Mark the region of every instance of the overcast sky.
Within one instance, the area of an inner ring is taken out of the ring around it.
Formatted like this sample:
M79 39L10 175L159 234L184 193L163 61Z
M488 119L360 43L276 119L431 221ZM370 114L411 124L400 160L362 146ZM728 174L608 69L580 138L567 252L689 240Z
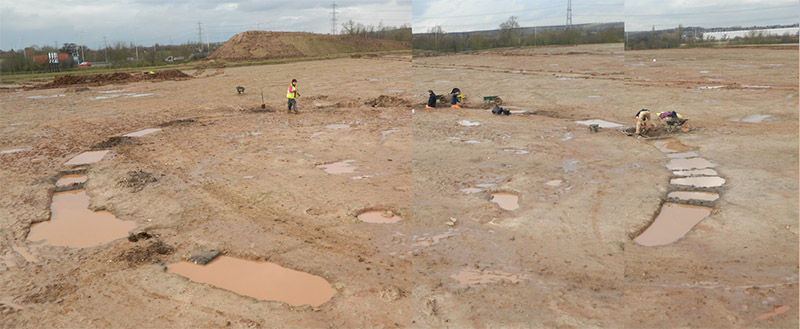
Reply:
M225 41L235 34L248 30L301 31L320 33L329 33L331 29L330 15L332 1L296 0L228 0L62 0L56 1L0 0L0 49L7 50L32 45L53 45L57 42L60 48L65 42L80 43L82 31L84 44L91 48L102 47L104 35L110 44L116 41L131 42L135 39L140 45L175 44L198 40L198 22L202 22L210 41ZM337 30L341 28L341 23L349 19L366 24L397 26L411 23L411 0L337 0ZM206 37L203 31L203 42Z
M625 31L639 31L650 30L655 24L655 29L676 28L680 23L684 26L718 27L784 24L793 24L798 23L798 0L671 0L638 0L625 2Z
M447 0L413 0L413 29L415 33L424 33L434 26L439 25L447 32L453 32L497 29L500 24L508 20L510 16L517 16L520 26L562 25L566 23L567 1L523 0L461 0L457 1ZM572 5L572 24L600 22L624 22L624 0L573 0Z
M154 44L175 44L198 40L198 21L203 23L203 42L207 31L209 41L225 41L233 35L248 30L300 31L330 33L331 1L299 0L228 0L58 0L0 0L0 49L18 49L23 45L62 45L66 42L83 43L91 48L102 48L104 36L111 45L114 41L133 42L146 46ZM414 33L425 32L437 24L447 32L495 29L512 15L517 16L521 26L562 25L566 20L566 1L522 0L338 0L338 30L347 19L366 24L397 26L413 22ZM798 22L798 0L793 0L572 0L573 24L600 22L625 22L627 31L671 28L681 24L688 26L719 27L741 25L793 24Z

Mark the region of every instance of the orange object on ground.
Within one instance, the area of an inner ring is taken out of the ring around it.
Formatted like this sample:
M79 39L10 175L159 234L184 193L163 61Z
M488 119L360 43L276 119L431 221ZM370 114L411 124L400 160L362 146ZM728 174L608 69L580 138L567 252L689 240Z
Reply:
M460 109L461 107L458 105L451 105L451 109L452 108Z

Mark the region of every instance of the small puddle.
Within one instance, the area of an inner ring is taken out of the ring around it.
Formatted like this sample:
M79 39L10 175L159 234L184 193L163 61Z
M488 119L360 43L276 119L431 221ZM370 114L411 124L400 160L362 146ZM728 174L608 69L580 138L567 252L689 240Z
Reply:
M664 153L668 153L688 151L692 149L672 139L665 139L663 140L657 140L651 143L659 150Z
M325 128L330 130L334 130L349 129L351 125L347 124L329 124L331 125L326 125Z
M708 168L704 169L682 170L677 171L673 171L673 175L680 176L686 176L684 177L693 176L718 176L718 173L713 169Z
M162 130L163 129L156 128L152 128L150 129L146 129L131 133L124 135L124 137L140 137L149 134L157 132Z
M545 185L555 187L560 186L562 184L562 180L558 180L558 179L556 180L552 180L545 183Z
M457 273L451 275L450 278L457 280L462 285L467 285L488 284L506 281L513 283L518 283L525 278L518 273L517 275L500 271L489 271L485 272L473 269L464 269Z
M325 134L325 132L315 132L311 134L309 138L314 138L319 136Z
M88 151L80 154L72 158L72 159L65 163L65 165L75 165L90 164L98 162L103 159L103 158L110 150L103 150L101 151Z
M491 201L495 203L502 209L511 211L515 210L519 208L518 200L518 196L510 193L493 193Z
M691 200L711 201L715 201L719 198L719 194L711 192L687 191L673 191L668 194L667 197L686 201Z
M741 119L737 118L729 120L731 121L736 122L760 123L771 116L772 115L760 115L756 114L758 115L751 115Z
M479 188L475 188L469 187L471 188L464 188L460 189L461 192L465 194L473 194L478 193L483 191L483 189Z
M481 124L478 122L472 122L468 120L462 120L457 122L462 126L468 126L466 127L474 126L478 126Z
M596 124L597 125L601 128L620 128L624 125L613 122L597 119L593 119L591 120L575 121L575 123L588 126Z
M697 157L695 158L679 158L671 159L666 166L669 170L688 170L695 169L712 168L717 166L713 163L703 158Z
M0 154L9 154L28 151L32 149L31 147L25 147L23 148L16 148L4 150L0 151Z
M423 237L413 244L414 247L427 247L438 244L442 240L454 236L458 236L456 235L460 234L453 229L451 229L446 232L441 234L435 235L429 238L427 237Z
M688 177L674 178L670 180L670 184L677 185L687 186L702 187L710 188L711 187L720 187L727 181L721 177L715 176L696 176L694 177Z
M760 314L756 319L759 320L764 320L769 319L769 318L786 312L790 310L789 306L781 305L772 311Z
M65 186L70 185L76 183L83 183L87 181L88 177L85 175L64 175L57 180L56 185L57 186Z
M317 307L331 299L336 292L324 278L307 273L286 268L273 263L244 260L226 256L221 256L206 265L199 265L184 261L167 265L167 272L177 274L196 282L204 283L239 294L267 301L281 301L293 306L309 305Z
M356 217L363 222L372 223L394 223L399 222L402 218L390 211L369 211L361 213Z
M354 173L359 168L350 164L351 163L357 160L344 160L342 161L324 165L316 166L319 168L323 168L326 173L333 174Z
M690 158L699 157L699 155L697 151L686 151L682 152L670 153L666 154L668 158L672 159L683 158Z
M89 197L84 190L55 193L52 200L50 220L32 225L28 237L30 241L43 241L47 244L57 246L63 246L75 248L83 248L101 245L124 237L138 225L134 222L118 220L110 211L93 211L89 209Z
M633 240L642 246L658 246L670 244L678 240L691 230L695 225L711 214L711 208L685 205L673 203L664 203L659 214L650 226L640 235Z
M400 130L397 129L389 129L391 130L381 131L381 143L382 143L386 140L387 136Z
M65 97L65 95L63 94L55 94L57 95L43 96L32 96L26 97L29 99L45 99L52 98Z

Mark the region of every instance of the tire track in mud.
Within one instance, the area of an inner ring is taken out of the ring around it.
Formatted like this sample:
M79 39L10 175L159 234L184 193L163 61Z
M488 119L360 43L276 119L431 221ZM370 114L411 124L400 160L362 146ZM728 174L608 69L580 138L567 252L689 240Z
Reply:
M648 247L670 245L682 239L699 223L710 216L716 203L720 197L720 191L726 180L720 177L716 169L717 165L701 157L697 150L686 146L673 139L654 140L651 144L664 154L669 160L666 166L671 173L670 178L670 187L659 210L652 222L633 239L637 244Z

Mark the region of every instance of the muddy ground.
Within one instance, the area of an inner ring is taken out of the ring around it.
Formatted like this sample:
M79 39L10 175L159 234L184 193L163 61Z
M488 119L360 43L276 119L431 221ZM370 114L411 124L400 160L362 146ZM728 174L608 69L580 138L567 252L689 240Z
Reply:
M623 52L620 44L504 50L465 55L419 58L345 59L185 72L195 79L108 85L77 93L56 89L0 93L0 151L18 148L26 151L0 154L5 188L0 190L2 267L0 282L3 327L373 327L528 328L645 327L744 328L797 327L797 78L796 50L679 50ZM712 214L676 243L661 247L641 247L631 240L651 223L670 186L665 156L647 140L630 137L613 128L594 133L573 121L598 118L630 125L633 115L640 108L676 110L688 117L694 130L673 137L715 163L726 184ZM120 239L99 247L80 249L53 247L25 241L31 222L47 220L55 180L69 158L98 144L113 145L109 156L88 170L87 190L94 209L108 209L121 219L135 221L151 238ZM165 273L164 266L210 248L238 258L268 261L324 277L339 290L331 300L315 309L261 301ZM428 88L440 93L458 87L469 97L467 109L422 109ZM511 110L537 112L497 117L480 108L479 96L500 95ZM355 219L360 210L391 210L404 218L398 224L366 224ZM301 115L283 114L286 85L291 78L299 79ZM503 210L489 200L495 191L519 195L519 209ZM352 159L358 173L330 175L316 166ZM115 142L107 138L162 125L162 132ZM773 115L761 123L735 122L752 114ZM248 88L243 96L235 94L237 84ZM262 86L267 109L260 109Z
M414 62L414 103L423 103L426 89L444 92L458 86L472 101L467 103L476 109L481 95L500 95L509 108L537 111L539 115L494 116L479 109L419 111L414 115L414 210L420 221L412 227L415 236L448 231L444 221L451 217L458 218L457 234L432 247L414 249L414 321L422 327L677 328L742 328L797 327L797 79L797 51L727 50L679 50L623 53L620 45L507 50L460 56L418 58ZM727 182L712 214L676 243L662 247L642 247L631 240L652 222L669 189L670 172L664 167L668 159L646 140L629 137L612 128L593 133L572 120L603 119L630 125L639 108L678 111L690 119L692 131L673 136L719 165L717 169ZM491 284L461 285L450 276L465 270L492 275L504 274L508 280ZM508 212L489 202L490 191L519 193L520 209ZM762 123L731 122L753 114L773 115ZM489 183L496 185L473 195L459 190ZM737 84L729 89L698 89L698 85ZM473 128L456 124L463 119L482 124ZM741 85L767 85L771 88L741 89ZM531 154L518 154L507 150L527 150ZM726 82L709 82L707 78L722 79Z

